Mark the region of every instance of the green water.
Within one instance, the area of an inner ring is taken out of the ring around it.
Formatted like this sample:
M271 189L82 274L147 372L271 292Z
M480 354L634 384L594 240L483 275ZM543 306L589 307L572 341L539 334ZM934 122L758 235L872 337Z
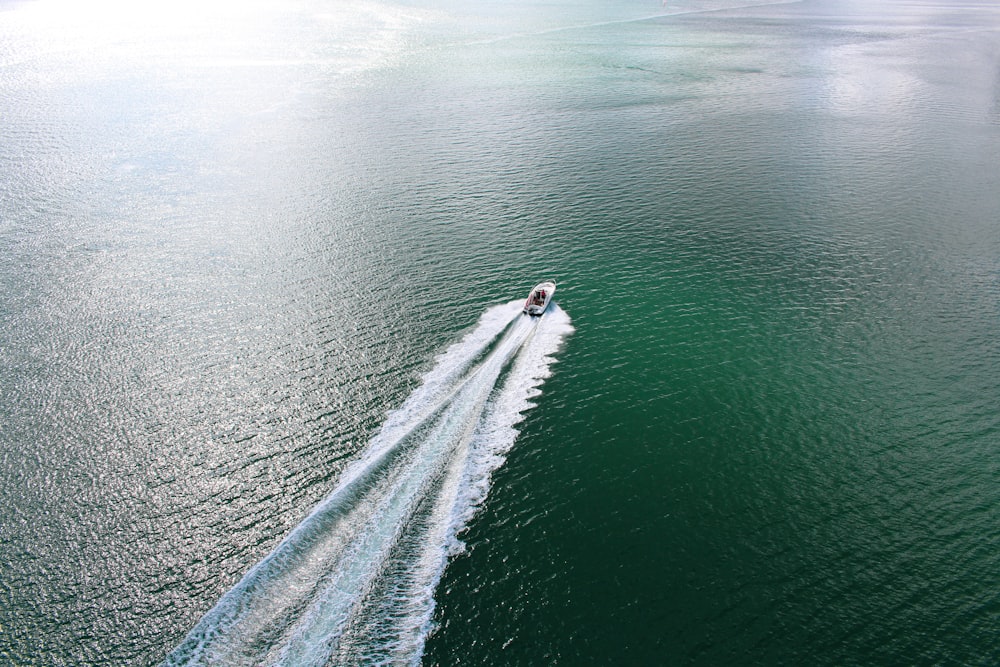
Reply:
M43 0L0 7L0 391L0 607L0 661L18 665L159 663L228 589L327 496L391 410L410 396L443 350L473 328L482 313L551 277L573 326L491 489L441 578L423 665L987 665L997 663L1000 434L1000 10L992 3L808 1L740 8L720 3L370 4L218 7L196 28L158 16L65 15ZM84 20L99 20L102 31L76 31Z

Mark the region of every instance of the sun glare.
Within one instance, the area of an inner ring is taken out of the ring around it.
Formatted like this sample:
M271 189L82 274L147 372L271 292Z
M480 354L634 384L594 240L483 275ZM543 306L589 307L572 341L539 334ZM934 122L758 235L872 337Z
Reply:
M81 33L85 33L92 37L125 35L138 36L163 36L197 30L213 23L215 19L228 17L241 18L251 15L259 8L260 3L231 0L165 0L150 2L138 2L127 0L96 0L92 2L77 2L73 0L41 0L36 4L31 6L36 15L48 25L70 27Z

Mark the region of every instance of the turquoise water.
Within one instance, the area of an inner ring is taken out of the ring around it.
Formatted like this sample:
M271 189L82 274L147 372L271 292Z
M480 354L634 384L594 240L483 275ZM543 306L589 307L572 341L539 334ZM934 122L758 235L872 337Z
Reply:
M993 2L679 2L376 2L75 4L41 0L0 3L0 566L0 662L21 665L215 663L350 664L371 660L436 665L604 664L987 665L997 662L1000 352L1000 10ZM543 278L558 281L557 305L530 334L512 303Z

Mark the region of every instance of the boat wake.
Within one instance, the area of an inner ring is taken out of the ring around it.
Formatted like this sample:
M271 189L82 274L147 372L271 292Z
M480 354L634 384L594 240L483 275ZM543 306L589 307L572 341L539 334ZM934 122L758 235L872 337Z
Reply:
M542 319L522 315L520 300L486 310L477 327L438 358L421 385L386 421L360 458L345 471L333 492L209 611L162 664L166 665L298 665L419 663L434 609L433 592L450 556L463 548L457 536L488 492L491 474L503 461L518 432L514 429L545 377L562 340L572 330L569 317L554 304Z

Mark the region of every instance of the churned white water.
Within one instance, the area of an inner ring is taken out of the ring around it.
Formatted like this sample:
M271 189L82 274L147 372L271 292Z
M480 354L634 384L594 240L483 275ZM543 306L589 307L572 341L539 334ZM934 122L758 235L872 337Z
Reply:
M164 665L272 664L323 665L331 662L419 662L434 606L433 593L450 555L462 548L457 536L488 493L492 475L517 437L516 426L547 375L561 341L572 329L568 315L555 305L542 319L521 315L519 301L487 309L477 327L443 353L415 392L392 413L356 463L345 471L333 492L210 610L166 660Z

